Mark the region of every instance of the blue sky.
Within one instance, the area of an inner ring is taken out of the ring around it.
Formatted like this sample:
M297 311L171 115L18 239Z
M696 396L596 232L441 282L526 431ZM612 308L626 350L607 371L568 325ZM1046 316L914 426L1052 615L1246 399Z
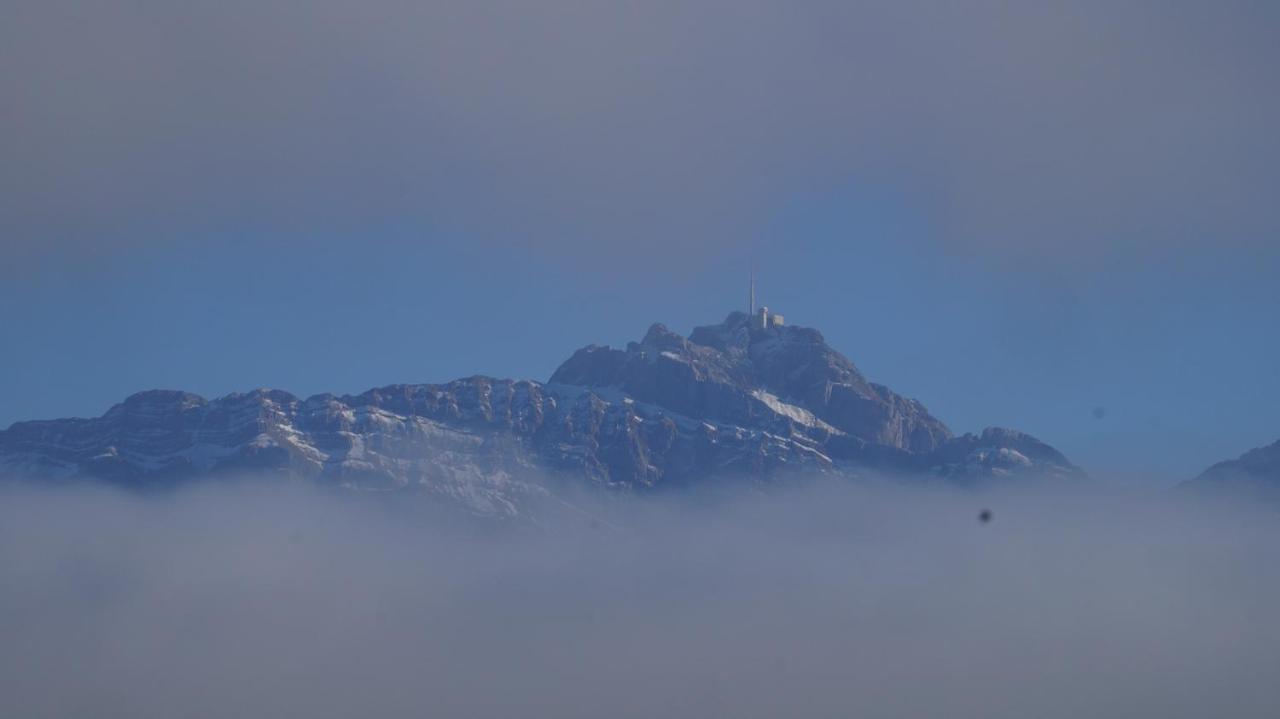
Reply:
M1136 483L1167 483L1194 473L1211 462L1273 440L1280 427L1280 342L1272 329L1280 295L1275 282L1280 263L1205 256L1112 266L1058 276L940 252L909 205L860 206L857 197L827 196L793 206L740 248L688 266L679 255L668 258L676 270L622 265L584 268L561 257L526 251L491 252L429 238L334 238L299 247L243 238L212 244L151 246L90 269L48 270L3 285L0 302L9 338L0 425L21 419L97 415L129 393L150 388L181 388L211 396L268 385L303 395L322 392L351 393L393 382L439 382L475 373L544 379L577 347L590 343L625 344L658 320L684 333L745 304L747 257L754 251L760 265L760 298L796 324L818 327L871 378L922 401L959 433L997 424L1027 430L1054 444L1098 475Z
M544 379L579 345L626 343L657 320L684 332L743 305L748 257L758 257L762 299L795 323L819 328L871 378L920 400L959 433L997 424L1032 431L1099 476L1139 484L1168 484L1280 436L1280 341L1276 337L1280 235L1276 12L1269 5L1132 3L934 6L757 2L689 4L349 3L325 0L300 13L286 3L137 3L119 9L18 1L0 34L0 96L16 98L0 115L0 311L5 339L0 369L0 427L21 419L97 415L131 392L163 386L212 395L270 385L297 393L354 392L393 382L437 382L475 373Z

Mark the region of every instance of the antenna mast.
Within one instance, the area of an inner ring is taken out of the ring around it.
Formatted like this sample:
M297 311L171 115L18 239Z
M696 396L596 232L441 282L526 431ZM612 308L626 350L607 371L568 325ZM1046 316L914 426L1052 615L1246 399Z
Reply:
M756 309L756 289L755 266L754 259L752 259L750 269L750 291L749 308L748 317L754 317Z

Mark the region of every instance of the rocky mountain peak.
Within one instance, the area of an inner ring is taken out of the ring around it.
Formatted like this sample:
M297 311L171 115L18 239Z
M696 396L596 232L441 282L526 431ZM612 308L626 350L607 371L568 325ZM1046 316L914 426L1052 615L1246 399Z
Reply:
M686 337L658 323L622 350L593 344L577 351L556 370L548 383L474 376L439 385L391 385L353 396L317 395L304 400L281 390L262 389L209 400L187 392L160 390L135 394L97 418L22 422L0 433L0 475L71 480L100 480L131 487L163 486L192 478L263 473L328 482L353 489L384 491L414 487L482 514L517 514L522 505L556 491L540 477L571 475L597 485L634 489L686 485L728 477L764 482L778 476L818 473L852 477L871 470L906 476L944 477L959 484L995 477L1079 476L1080 472L1050 446L1016 431L993 429L957 438L920 403L869 381L815 329L769 322L736 311L718 324L697 327Z
M1184 484L1193 488L1225 488L1264 489L1270 492L1280 491L1280 439L1272 444L1247 451L1238 458L1217 463L1207 469L1197 477Z
M149 390L132 394L121 403L113 407L111 411L128 412L137 411L144 408L159 410L180 411L194 407L201 406L207 402L203 397L189 392L174 390Z
M732 312L721 324L696 327L687 339L660 324L652 325L640 343L630 343L624 351L593 345L578 351L553 374L550 383L588 387L615 387L640 400L673 409L692 418L736 421L767 414L810 417L810 423L872 443L914 452L929 451L951 436L950 431L918 402L898 396L887 388L869 383L848 358L828 345L819 330L798 326L758 326L743 312Z
M660 350L687 351L689 342L682 336L672 331L660 323L653 323L639 344Z

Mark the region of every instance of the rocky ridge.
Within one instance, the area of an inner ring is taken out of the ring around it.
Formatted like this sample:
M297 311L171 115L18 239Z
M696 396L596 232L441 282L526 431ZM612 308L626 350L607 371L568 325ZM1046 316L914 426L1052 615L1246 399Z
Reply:
M366 491L420 490L486 515L516 515L525 502L554 496L564 487L599 487L629 491L651 491L728 481L763 483L807 473L859 477L878 471L963 484L1022 478L1075 479L1084 474L1053 448L1023 433L999 428L957 437L921 404L866 380L849 359L830 347L815 328L760 325L738 311L719 324L699 327L686 338L658 324L623 350L591 345L574 353L546 383L475 376L443 384L394 385L351 396L319 395L303 399L279 390L261 390L209 400L189 393L159 390L133 395L98 418L21 422L0 433L0 474L39 480L93 480L131 487L164 487L202 477L273 474Z

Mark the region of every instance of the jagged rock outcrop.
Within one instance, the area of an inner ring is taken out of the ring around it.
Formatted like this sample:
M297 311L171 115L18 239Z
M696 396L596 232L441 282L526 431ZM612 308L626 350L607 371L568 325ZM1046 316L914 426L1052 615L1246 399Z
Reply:
M1047 444L1027 434L1014 430L992 427L978 434L967 434L953 439L928 456L931 471L942 477L964 483L1000 478L1018 477L1030 472L1044 479L1067 480L1083 479L1085 475L1060 452Z
M746 424L781 414L803 429L842 433L867 442L912 452L929 452L951 438L951 432L918 402L900 397L885 387L867 382L851 361L827 345L819 330L801 327L753 327L746 314L735 311L722 324L696 328L688 339L667 330L662 324L652 326L641 343L631 343L624 351L595 346L580 350L553 375L550 382L592 387L617 387L630 396L692 417Z
M968 484L998 477L1079 477L1082 473L1053 448L1020 432L994 429L957 438L919 403L866 380L848 359L828 346L818 330L800 327L755 327L744 313L733 313L721 324L696 328L687 339L658 324L623 350L591 345L573 354L546 383L471 377L440 385L394 385L351 396L320 395L304 399L274 389L207 400L185 392L153 391L133 395L98 418L21 422L0 433L0 473L32 479L99 480L130 487L166 486L198 477L274 474L370 491L417 488L485 514L516 514L524 501L553 495L557 488L585 484L640 492L733 478L760 482L807 473L856 476L878 470Z

